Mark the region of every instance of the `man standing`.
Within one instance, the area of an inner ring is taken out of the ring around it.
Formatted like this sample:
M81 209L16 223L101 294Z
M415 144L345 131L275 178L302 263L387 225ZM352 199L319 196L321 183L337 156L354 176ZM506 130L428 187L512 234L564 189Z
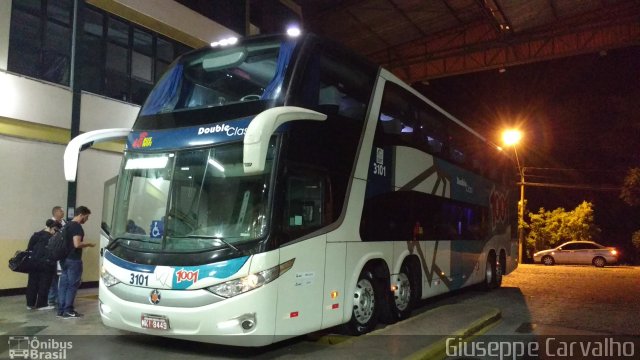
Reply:
M61 270L59 262L56 262L56 266L54 272L50 288L48 294L48 305L53 306L57 305L58 285L58 281ZM52 217L51 219L55 221L59 224L58 228L62 228L66 224L66 220L64 218L64 209L60 206L54 206L52 209Z
M59 282L58 301L58 317L66 318L77 318L83 316L74 310L74 302L77 291L81 283L81 276L83 271L82 254L82 249L86 247L94 247L96 244L83 242L84 234L82 226L89 218L91 212L86 206L79 206L76 210L75 215L66 227L66 241L73 242L73 249L66 259L60 261L62 271Z

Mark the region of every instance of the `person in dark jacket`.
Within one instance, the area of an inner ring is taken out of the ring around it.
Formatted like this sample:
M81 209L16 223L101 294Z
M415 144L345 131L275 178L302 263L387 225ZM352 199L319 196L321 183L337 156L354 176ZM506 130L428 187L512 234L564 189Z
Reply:
M46 219L46 227L42 230L34 233L31 237L28 244L27 250L32 251L31 260L33 263L33 271L29 272L26 293L27 309L48 310L56 308L48 305L48 294L55 270L55 264L47 260L46 247L49 239L55 232L59 228L55 220Z

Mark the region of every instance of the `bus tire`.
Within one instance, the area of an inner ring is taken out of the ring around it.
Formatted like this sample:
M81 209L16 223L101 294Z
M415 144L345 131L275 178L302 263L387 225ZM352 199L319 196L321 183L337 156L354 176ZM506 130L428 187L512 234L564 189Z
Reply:
M498 266L496 260L496 256L494 251L491 251L487 257L485 268L485 277L483 287L486 290L491 290L497 287L498 271Z
M384 294L379 281L370 269L365 268L360 275L354 291L354 301L351 319L345 325L345 329L348 334L358 336L372 331L378 323L381 308L384 304Z
M399 273L393 276L394 280L394 285L398 287L391 293L391 297L389 303L393 318L395 321L403 320L409 317L415 305L418 288L417 276L410 265L404 262Z

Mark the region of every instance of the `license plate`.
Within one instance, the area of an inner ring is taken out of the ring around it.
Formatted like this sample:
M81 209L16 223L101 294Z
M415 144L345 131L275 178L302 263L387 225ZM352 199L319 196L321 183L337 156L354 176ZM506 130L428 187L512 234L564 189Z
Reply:
M169 321L166 317L154 315L142 314L141 317L141 324L142 328L154 329L159 330L169 330Z

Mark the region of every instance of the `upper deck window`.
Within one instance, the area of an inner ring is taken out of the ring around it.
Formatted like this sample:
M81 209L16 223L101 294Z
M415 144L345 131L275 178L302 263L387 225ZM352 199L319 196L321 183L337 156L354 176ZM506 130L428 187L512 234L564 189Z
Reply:
M175 63L158 83L143 106L141 115L152 115L191 109L215 107L244 102L275 99L280 95L282 83L295 43L281 41L272 39L226 47L202 50L185 56Z

